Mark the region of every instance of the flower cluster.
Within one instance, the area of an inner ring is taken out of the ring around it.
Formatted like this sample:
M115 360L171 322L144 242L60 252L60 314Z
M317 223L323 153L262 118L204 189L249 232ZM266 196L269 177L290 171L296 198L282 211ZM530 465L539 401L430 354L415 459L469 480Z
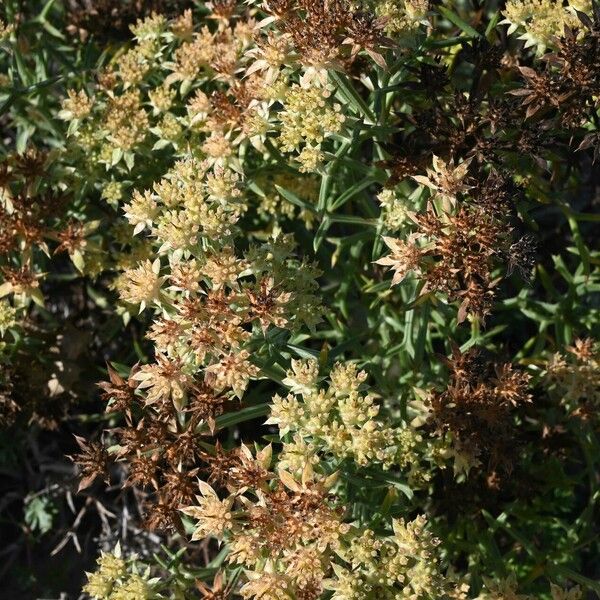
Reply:
M509 0L502 14L505 18L501 22L509 25L508 34L518 31L524 31L518 38L526 41L525 47L535 46L540 54L549 46L553 45L556 39L561 37L564 32L565 28L573 28L577 26L578 20L575 11L590 12L591 2L576 0L569 2L568 6L548 0Z
M339 104L329 108L326 101L330 93L317 88L305 89L297 85L289 89L285 94L283 101L284 110L280 112L281 129L278 141L283 151L288 152L297 151L302 144L302 149L299 153L298 160L301 164L300 172L314 172L323 161L323 154L319 147L327 135L338 132L345 121Z
M173 23L155 15L132 27L138 45L118 60L114 69L103 74L92 96L71 92L63 107L62 117L69 120L74 153L90 152L90 163L98 162L88 175L103 189L103 195L125 217L111 249L112 269L118 273L111 284L121 300L120 312L127 322L138 313L152 310L154 318L146 336L154 345L154 361L133 369L129 375L110 370L110 380L103 385L108 411L125 414L126 425L112 431L112 458L129 466L128 484L148 489L147 524L159 528L180 527L177 509L191 500L194 477L203 460L198 441L208 428L214 431L225 406L242 397L251 380L260 377L260 368L252 354L253 346L273 329L297 331L304 327L312 329L320 322L322 309L316 293L318 270L309 261L295 258L293 238L276 231L258 244L239 247L239 223L249 209L245 174L239 157L260 143L247 126L247 112L260 108L262 85L236 78L237 66L243 64L249 40L239 43L245 28L253 22L249 15L230 26L227 20L220 20L216 32L204 27L195 33L189 11ZM146 152L156 171L164 168L161 177L131 182L129 172L141 174L138 161ZM156 163L159 152L176 152L166 169ZM322 143L314 124L301 135L315 143ZM211 89L213 72L227 90Z
M0 304L0 332L1 336L5 335L7 329L14 327L18 322L17 311L18 310L6 301L2 301Z
M546 379L567 409L584 418L591 418L595 415L600 397L600 355L597 344L592 338L574 340L574 345L567 348L568 354L555 353L548 362L546 369Z
M268 424L277 424L282 436L292 432L295 439L284 447L285 460L290 461L293 455L306 456L305 443L310 442L311 452L330 453L339 459L350 458L360 465L379 463L385 468L394 465L406 466L416 461L415 446L422 440L418 434L408 429L388 427L378 416L379 408L373 395L362 390L367 372L357 370L356 365L337 363L331 371L327 388L323 389L319 384L319 369L317 360L292 361L292 367L283 383L289 386L291 393L286 397L275 396ZM295 464L299 467L301 463L296 460Z
M489 578L484 578L485 586L485 591L478 596L478 600L534 600L530 595L518 593L518 583L514 574L502 580L493 580ZM554 584L551 584L551 594L552 600L580 600L582 597L582 592L579 586L575 586L569 590L564 589Z
M336 578L328 583L328 588L334 590L333 598L337 600L364 597L371 595L387 599L404 598L416 600L434 596L438 598L451 598L468 590L468 586L455 583L443 577L440 571L438 548L439 541L426 530L426 520L422 517L407 523L402 519L393 521L393 535L384 538L375 535L372 530L367 529L356 535L347 548L341 553L347 564L342 567L334 567Z
M515 369L511 364L499 364L485 359L479 351L473 350L463 354L455 348L451 359L446 361L450 371L450 380L446 389L440 392L434 392L429 399L431 407L431 422L440 434L450 433L455 461L455 470L468 469L486 461L488 470L510 469L514 460L517 440L514 431L513 411L531 400L529 389L530 374Z
M429 23L427 19L429 8L429 0L375 0L370 3L374 6L375 13L384 23L384 30L390 35L397 35L406 39L417 30L420 26L427 26Z
M160 598L158 591L159 578L150 578L148 569L143 573L139 572L140 568L134 556L127 560L122 557L121 549L119 544L112 553L102 553L97 561L97 570L87 574L88 580L83 590L95 600L154 600Z
M7 24L1 20L0 21L0 41L2 41L10 36L14 31L15 27L11 24Z
M243 445L240 450L226 455L218 453L212 460L212 478L226 494L222 498L209 483L200 482L200 493L196 504L181 510L195 521L193 540L211 536L227 540L230 550L227 561L245 566L248 580L240 590L241 597L250 599L277 600L288 598L318 598L328 589L336 600L361 597L376 592L386 598L451 598L453 592L466 587L444 576L437 547L439 543L426 528L426 519L418 516L414 521L393 520L391 535L381 535L368 528L361 528L348 521L344 509L334 491L338 475L318 475L307 462L301 473L295 475L280 468L277 473L269 471L272 452L270 445L254 455Z
M468 315L484 318L490 311L495 294L494 289L498 283L493 274L498 262L508 264L514 262L520 266L527 258L520 255L521 249L512 239L510 228L480 207L469 207L453 212L440 211L438 215L432 209L422 215L412 215L412 219L418 228L404 240L390 237L383 238L391 253L375 262L391 268L393 272L392 285L397 285L411 272L424 282L422 293L441 292L451 301L459 301L458 322L463 322Z

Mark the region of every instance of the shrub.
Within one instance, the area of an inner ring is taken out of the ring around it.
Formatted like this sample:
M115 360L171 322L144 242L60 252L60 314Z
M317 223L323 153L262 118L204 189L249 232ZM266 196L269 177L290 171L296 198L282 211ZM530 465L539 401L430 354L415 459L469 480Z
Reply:
M192 3L51 0L44 3L7 0L0 29L0 118L6 130L0 145L0 233L0 462L7 473L2 527L11 551L8 591L16 597L42 597L63 592L104 600L237 597L261 600L455 599L580 598L600 592L596 517L598 498L598 253L595 248L600 72L600 7L586 2L427 2L408 0L218 0ZM74 557L63 578L49 571L62 556Z

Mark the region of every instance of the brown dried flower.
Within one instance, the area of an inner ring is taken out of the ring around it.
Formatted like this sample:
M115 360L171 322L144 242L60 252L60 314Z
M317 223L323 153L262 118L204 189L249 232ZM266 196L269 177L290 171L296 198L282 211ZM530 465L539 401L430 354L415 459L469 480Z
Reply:
M108 483L108 467L109 459L108 454L104 446L98 442L88 442L82 437L78 436L74 436L77 443L82 452L69 458L78 466L81 478L78 489L80 491L90 486L96 478L103 477L106 483Z

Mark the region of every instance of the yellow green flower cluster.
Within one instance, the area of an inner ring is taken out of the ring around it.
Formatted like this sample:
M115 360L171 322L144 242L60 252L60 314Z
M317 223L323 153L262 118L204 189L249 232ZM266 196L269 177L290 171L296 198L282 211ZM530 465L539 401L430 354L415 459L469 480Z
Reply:
M118 544L112 553L106 553L102 552L97 561L97 570L87 574L88 581L82 590L95 600L157 600L162 597L158 591L160 578L151 578L147 569L143 575L138 572L139 568L135 557L126 560L121 554L120 546Z
M386 468L395 465L405 467L417 461L415 449L422 439L415 429L388 427L379 416L379 409L374 395L365 391L363 385L367 375L351 363L337 363L330 372L328 385L324 388L320 385L318 360L314 359L302 360L292 360L292 367L283 383L291 389L286 397L274 396L269 424L278 424L282 437L292 431L295 440L285 446L285 456L304 453L303 447L306 441L323 453L330 453L341 459L350 458L360 465L364 466L378 462Z

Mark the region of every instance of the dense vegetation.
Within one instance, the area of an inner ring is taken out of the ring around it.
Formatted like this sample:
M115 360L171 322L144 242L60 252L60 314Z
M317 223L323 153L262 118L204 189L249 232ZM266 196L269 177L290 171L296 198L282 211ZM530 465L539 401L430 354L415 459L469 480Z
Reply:
M598 210L600 187L600 7L585 0L243 0L5 0L0 7L0 297L0 598L90 598L102 600L203 599L309 600L576 599L600 597L600 395Z

